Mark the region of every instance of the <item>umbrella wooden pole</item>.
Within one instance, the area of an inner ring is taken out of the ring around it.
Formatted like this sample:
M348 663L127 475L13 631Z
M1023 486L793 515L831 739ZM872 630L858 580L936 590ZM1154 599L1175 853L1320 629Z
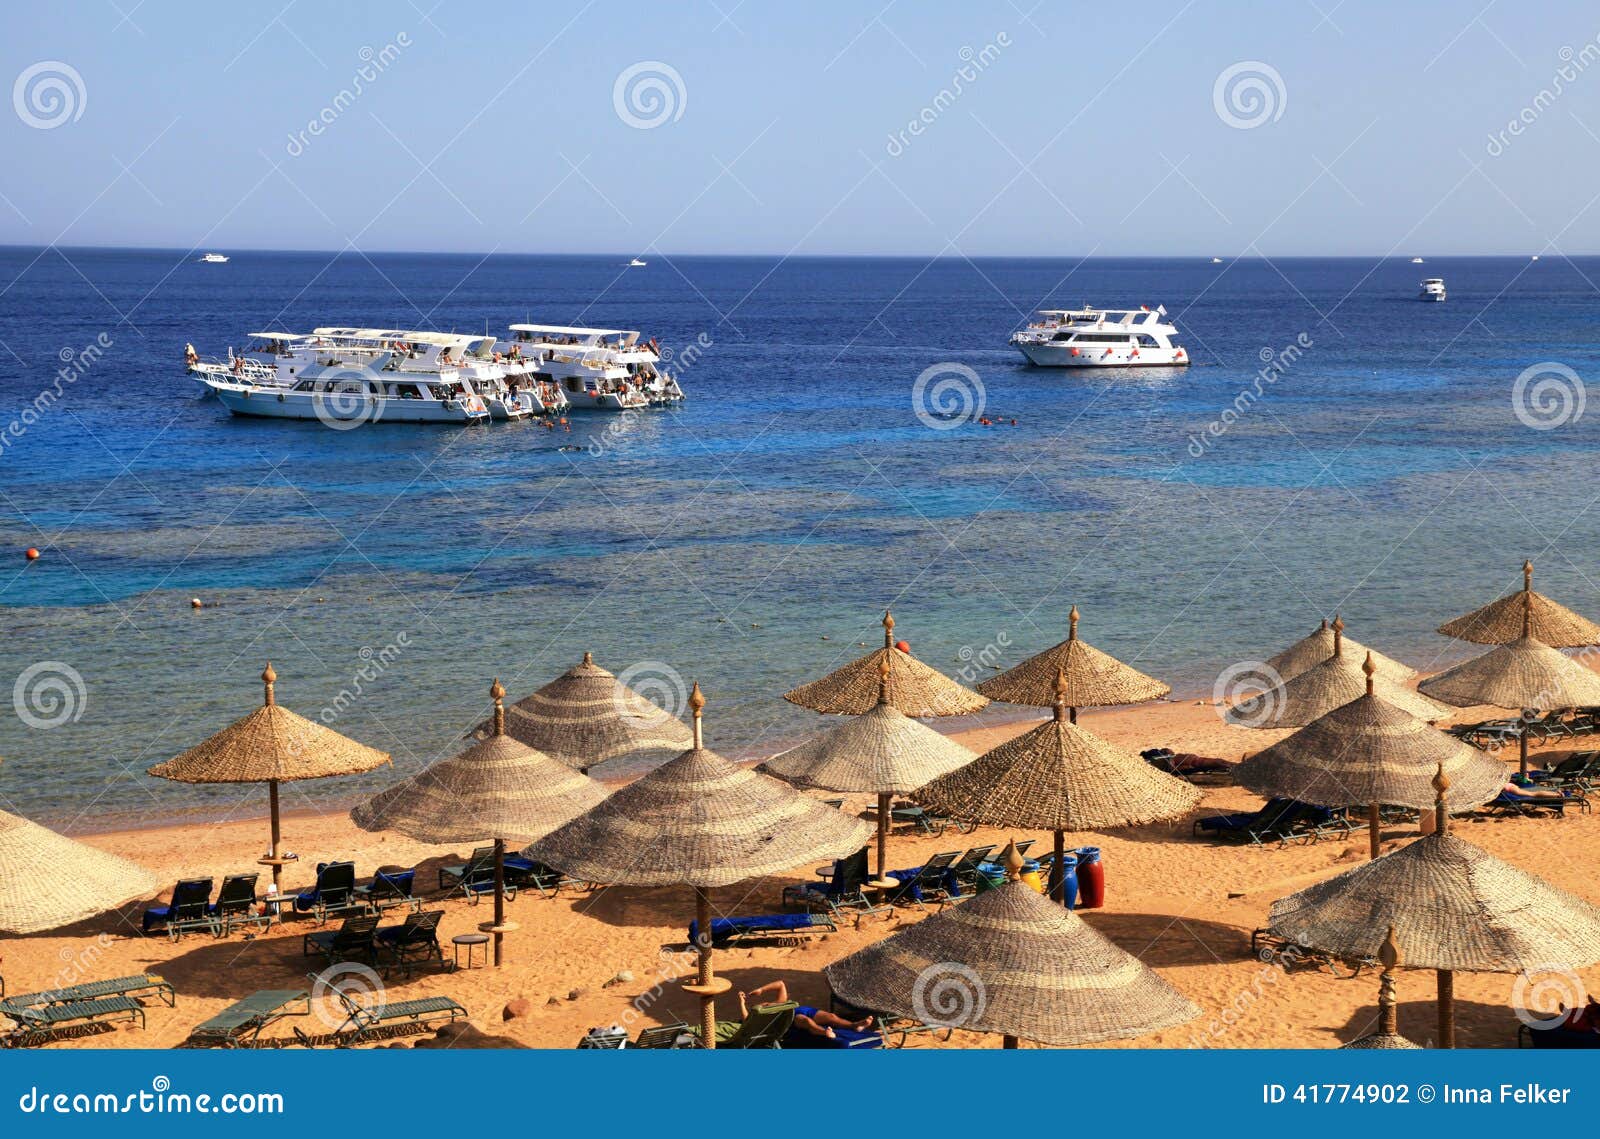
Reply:
M708 891L703 887L696 887L698 973L697 977L698 987L705 990L713 990L715 986L711 929L711 906ZM705 1048L714 1049L716 1045L716 1020L715 993L710 991L700 993L702 1042Z
M1002 1048L1009 1050L1020 1048L1018 1037L1008 1034L1003 1035Z
M1380 856L1381 848L1381 807L1379 803L1374 802L1368 804L1369 857L1375 860Z
M505 875L504 860L506 844L504 838L496 838L494 842L494 924L493 929L494 965L499 968L502 963L503 944L505 917Z
M269 787L270 838L269 854L274 894L280 894L282 868L280 856L281 831L279 785L278 780L270 780Z
M888 882L887 856L887 848L890 825L892 794L887 792L879 792L878 797L877 813L878 817L877 838L877 882Z
M1529 770L1527 724L1525 720L1519 732L1519 773L1521 778L1526 779Z
M1438 1024L1439 1048L1453 1049L1455 1045L1455 1024L1453 990L1453 972L1448 970L1438 970L1437 975Z
M1065 834L1064 830L1055 830L1054 835L1054 855L1049 884L1049 895L1052 900L1065 906L1064 886L1065 876L1064 872Z

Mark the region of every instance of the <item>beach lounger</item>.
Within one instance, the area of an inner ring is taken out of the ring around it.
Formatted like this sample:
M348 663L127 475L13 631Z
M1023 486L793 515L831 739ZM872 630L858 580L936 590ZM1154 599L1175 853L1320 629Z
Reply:
M348 1019L332 1034L336 1046L345 1047L378 1039L414 1034L432 1030L444 1024L467 1018L468 1012L452 998L431 997L395 1002L380 1001L369 1008L360 1004L341 989L335 987L330 990L341 1006Z
M908 901L924 908L927 901L936 901L942 905L950 901L958 888L951 869L961 853L956 851L936 853L922 866L907 870L891 871L889 877L901 881L902 887L892 895L895 902Z
M485 894L493 895L494 889L494 846L477 847L466 864L442 867L439 871L439 888L443 890L461 891L473 905ZM507 854L503 863L503 879L507 901L514 901L517 891L518 873L512 864L514 858L523 867L531 866L530 860Z
M797 1002L789 1002L755 1006L742 1021L718 1021L716 1025L716 1049L778 1049L794 1023ZM698 1027L690 1030L698 1035Z
M304 990L263 990L242 999L192 1029L183 1047L249 1048L263 1046L260 1037L263 1030L288 1016L310 1015L310 995Z
M390 908L409 907L414 913L421 909L421 899L414 895L415 872L413 868L402 870L381 870L375 873L370 883L356 887L355 895L372 913L380 913Z
M801 941L808 937L837 931L838 927L828 913L809 912L711 919L711 942L717 946L757 940L788 940ZM694 945L699 934L698 921L689 924L689 944Z
M330 916L355 910L365 911L367 903L356 893L356 875L354 862L334 862L317 865L317 881L312 889L296 895L294 907L297 912L311 912L319 925L325 923Z
M824 909L835 918L844 917L847 912L855 914L858 923L861 916L893 913L892 905L873 903L863 885L868 879L868 849L864 847L846 858L836 860L828 872L819 871L820 882L784 886L781 899L785 905L797 905L809 910Z
M445 911L436 910L410 914L402 924L378 928L373 939L380 958L389 960L395 968L409 975L417 965L435 961L442 967L444 963L442 948L438 939L438 925Z
M174 888L171 900L167 905L148 907L143 913L142 930L146 935L159 930L165 931L173 942L180 939L183 933L201 929L215 933L218 927L216 921L210 916L210 903L213 886L213 878L179 880Z
M1198 837L1211 836L1262 845L1275 841L1281 846L1297 839L1315 837L1315 832L1308 829L1308 821L1317 818L1331 820L1331 813L1325 808L1317 808L1291 799L1279 797L1270 800L1254 813L1210 816L1197 819L1193 825L1193 833Z
M225 878L215 901L207 911L216 923L219 936L227 936L235 928L253 925L264 928L272 923L272 912L264 907L257 913L258 898L256 892L258 873L229 875Z
M1015 849L1019 855L1026 857L1028 851L1036 844L1037 840L1033 839L1029 839L1015 844Z
M138 1000L128 996L112 996L104 998L29 1006L7 1006L3 1015L13 1022L13 1027L0 1038L0 1043L7 1047L34 1047L57 1040L97 1033L104 1027L120 1021L137 1021L141 1028L145 1026L144 1007Z
M1225 782L1221 777L1230 776L1233 765L1227 761L1186 753L1180 754L1164 747L1144 750L1140 754L1147 762L1160 770L1191 782L1196 782L1203 777L1209 782Z
M1487 815L1537 817L1541 811L1550 811L1563 818L1568 807L1575 807L1583 813L1590 813L1591 806L1586 796L1576 792L1564 792L1560 795L1534 795L1518 793L1507 788L1481 808Z
M970 848L951 866L950 873L955 881L955 888L951 893L959 895L964 891L976 892L980 868L997 848L995 844Z
M1573 753L1548 770L1533 771L1529 773L1531 779L1539 785L1586 792L1593 789L1596 781L1600 779L1600 751L1581 751Z
M580 1050L620 1050L629 1047L627 1031L619 1026L610 1028L591 1028L579 1041L576 1047Z
M114 979L86 982L57 989L15 995L0 999L0 1016L10 1016L10 1009L22 1009L119 997L139 998L145 996L156 996L169 1007L175 1007L175 993L172 985L159 975L144 973Z
M953 1027L933 1025L908 1017L900 1017L877 1010L863 1008L830 993L829 1009L837 1015L853 1021L860 1021L869 1016L873 1017L877 1026L875 1033L881 1039L883 1047L905 1047L911 1038L925 1036L940 1042L948 1041L953 1032Z
M1251 953L1259 960L1275 963L1286 971L1296 964L1307 964L1315 968L1325 968L1335 977L1356 977L1368 966L1377 964L1374 958L1349 959L1337 957L1323 951L1301 946L1275 934L1270 929L1258 928L1251 933Z
M680 1021L670 1024L646 1028L641 1031L631 1047L640 1049L665 1050L688 1049L696 1046L696 1038L688 1025Z
M1585 1006L1561 1010L1561 1015L1552 1017L1537 1024L1522 1023L1518 1029L1518 1047L1540 1049L1600 1049L1600 1003L1590 1001Z
M377 956L376 936L379 918L373 914L346 918L337 930L324 930L306 934L303 938L303 956L322 956L330 964L346 961L359 961L375 965Z

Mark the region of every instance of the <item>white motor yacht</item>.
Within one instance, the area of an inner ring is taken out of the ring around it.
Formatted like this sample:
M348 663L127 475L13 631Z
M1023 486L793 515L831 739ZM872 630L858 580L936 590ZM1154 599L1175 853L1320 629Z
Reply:
M1444 283L1441 278L1431 278L1422 281L1418 295L1420 300L1434 302L1442 302L1446 300L1447 295Z
M513 346L523 360L536 362L535 375L555 382L574 410L622 411L681 402L686 397L675 378L664 368L654 340L641 343L637 331L516 323L510 327L515 336Z
M1093 307L1074 310L1040 310L1037 320L1012 335L1011 341L1034 365L1050 367L1105 367L1184 366L1190 362L1184 348L1173 343L1176 327L1163 319L1166 315L1165 307L1124 310L1100 310Z

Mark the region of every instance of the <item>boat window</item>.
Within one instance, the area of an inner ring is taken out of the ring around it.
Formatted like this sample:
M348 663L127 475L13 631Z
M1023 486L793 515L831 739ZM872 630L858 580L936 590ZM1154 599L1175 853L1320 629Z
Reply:
M315 381L309 380L302 380L294 386L293 390L300 391L311 391L315 389Z
M417 385L408 383L395 385L395 389L399 398L406 399L421 399L421 393Z
M1152 336L1148 334L1140 334L1135 338L1139 346L1144 347L1159 347L1157 340Z
M568 377L566 381L566 389L570 392L577 392L581 390L579 382L576 378Z

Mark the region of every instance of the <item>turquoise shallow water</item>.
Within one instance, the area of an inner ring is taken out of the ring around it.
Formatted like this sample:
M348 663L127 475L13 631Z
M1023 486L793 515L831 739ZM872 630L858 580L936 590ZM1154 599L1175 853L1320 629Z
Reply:
M1206 692L1224 665L1274 652L1338 608L1359 638L1425 667L1463 654L1431 631L1441 620L1514 588L1523 556L1537 559L1540 588L1581 610L1597 612L1596 411L1539 431L1513 413L1513 381L1528 366L1557 361L1588 377L1600 352L1600 262L1508 259L1240 261L978 261L681 259L623 273L614 259L240 254L228 266L192 266L174 252L0 251L3 421L18 421L68 351L107 335L106 354L4 448L0 593L6 624L0 682L36 692L47 661L68 667L66 709L0 717L0 800L68 828L261 809L256 790L177 787L139 774L249 709L270 656L284 703L393 753L402 772L441 756L484 712L492 676L520 697L589 650L670 699L680 677L703 682L711 743L732 753L771 751L818 725L778 696L882 638L876 620L889 604L918 656L954 672L976 657L1008 664L1059 639L1074 601L1087 639L1190 693ZM349 323L495 329L528 318L642 328L675 348L710 342L681 374L691 401L680 410L625 417L574 417L569 435L526 424L463 430L377 425L340 433L312 424L232 419L181 372L183 342L214 355L255 327ZM1029 310L1045 304L1165 303L1185 331L1193 368L1084 375L1029 369L1004 343ZM919 372L946 362L973 368L996 426L918 419L912 391ZM1303 336L1304 352L1225 432L1195 446L1263 364ZM291 807L342 803L388 776L295 787ZM1447 278L1446 305L1413 301L1422 274Z

